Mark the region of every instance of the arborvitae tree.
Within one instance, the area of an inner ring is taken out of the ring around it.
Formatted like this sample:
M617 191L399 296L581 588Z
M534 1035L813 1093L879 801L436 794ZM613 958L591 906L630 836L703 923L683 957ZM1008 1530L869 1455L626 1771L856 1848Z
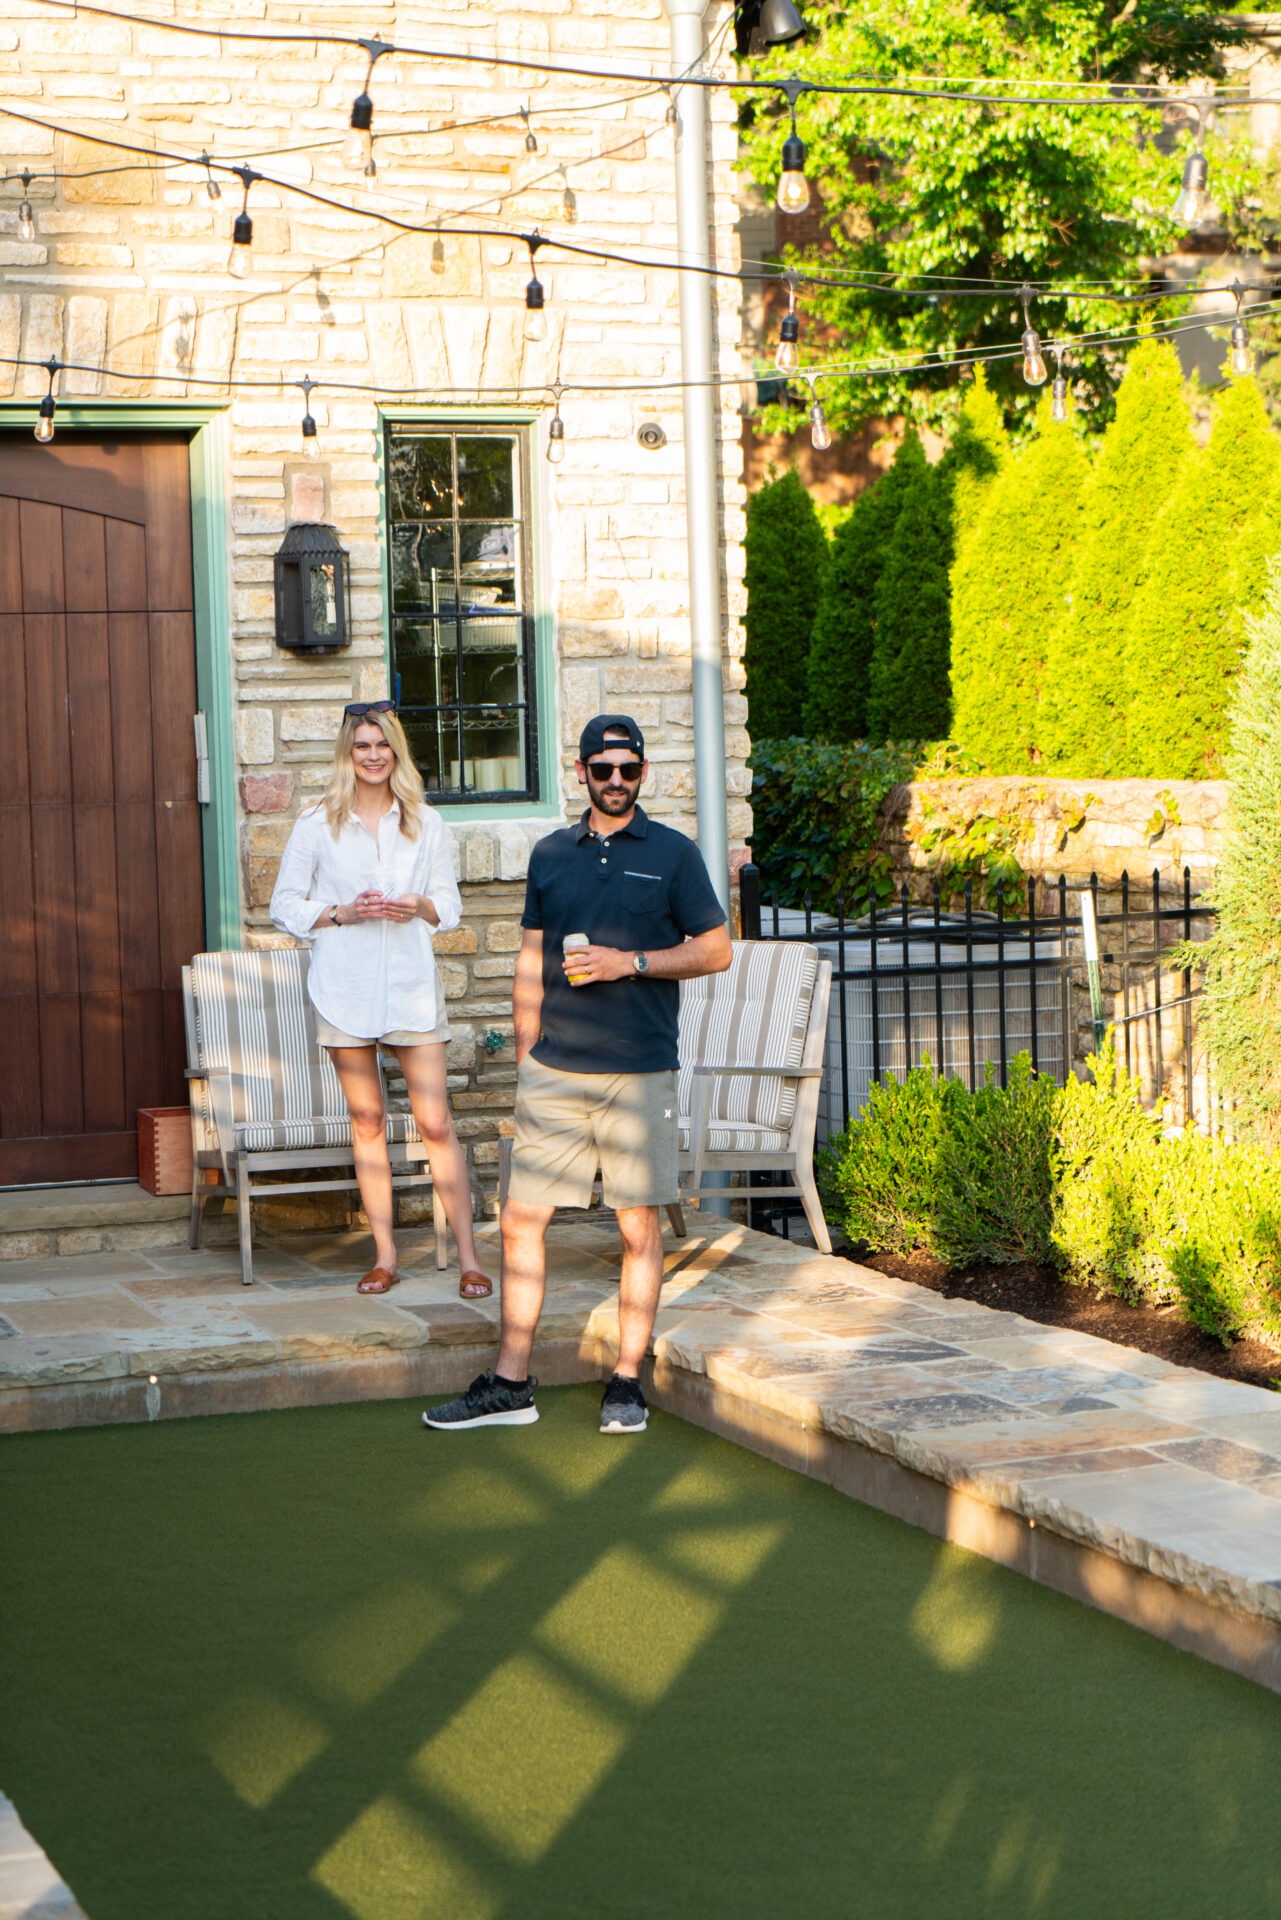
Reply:
M809 494L794 471L789 471L748 497L745 580L747 593L744 657L749 732L754 740L800 734L810 639L828 556L827 542Z
M897 462L856 500L852 514L836 529L821 594L809 653L803 723L806 735L836 743L866 737L868 681L875 631L875 594L909 474Z
M1186 461L1151 537L1146 572L1125 638L1126 768L1133 775L1167 779L1214 777L1219 770L1229 693L1244 645L1244 615L1259 606L1267 583L1266 559L1281 543L1274 512L1281 478L1281 443L1270 426L1256 381L1249 376L1233 378L1220 396L1208 443ZM1118 544L1128 537L1128 528L1118 530Z
M1153 529L1194 446L1191 416L1177 354L1172 343L1148 338L1135 346L1118 391L1115 418L1106 430L1082 502L1078 554L1072 577L1070 613L1056 628L1047 657L1045 697L1039 740L1045 767L1073 778L1123 777L1134 770L1129 762L1121 643L1143 575Z
M903 469L901 502L886 552L874 602L876 628L869 676L868 736L871 741L946 739L950 722L949 651L950 618L948 577L951 549L951 488L948 478L929 466L915 430L909 431L899 450L894 471Z
M1010 456L1010 447L1000 406L988 385L985 370L980 363L967 389L954 439L939 468L952 471L952 501L953 551L957 556L979 518L994 479Z
M1066 615L1068 582L1088 464L1070 424L1052 422L1048 395L1038 409L1037 432L1002 469L952 571L954 740L992 773L1025 773L1036 766L1049 637Z
M1213 890L1219 921L1214 939L1196 950L1196 961L1204 964L1209 1048L1216 1072L1237 1103L1233 1119L1275 1148L1281 1144L1281 998L1275 987L1281 956L1281 831L1281 726L1281 568L1273 563L1261 613L1245 620L1248 643L1229 705L1222 767L1231 789L1228 823Z

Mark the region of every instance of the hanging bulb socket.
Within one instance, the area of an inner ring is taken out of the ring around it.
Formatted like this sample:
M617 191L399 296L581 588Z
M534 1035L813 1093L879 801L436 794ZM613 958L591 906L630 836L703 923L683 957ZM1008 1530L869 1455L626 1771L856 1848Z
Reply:
M369 173L372 168L372 147L371 132L373 112L372 97L363 91L354 101L351 111L348 134L343 144L342 159L344 166L351 171Z
M1198 225L1205 217L1209 207L1208 180L1208 164L1204 155L1198 151L1189 155L1184 166L1180 191L1172 209L1172 218L1186 230Z
M34 437L39 444L46 445L54 439L56 403L53 393L53 384L62 364L52 355L43 365L49 380L49 390L39 403L37 422L34 429Z
M1229 362L1232 373L1238 375L1249 375L1254 369L1254 360L1246 324L1238 317L1232 328Z
M539 344L547 338L547 327L543 286L535 274L528 283L525 292L525 314L524 333L525 339L532 344Z
M1051 419L1057 423L1067 422L1068 414L1068 396L1067 381L1060 372L1056 374L1051 387Z
M240 166L234 169L243 186L243 206L233 222L232 245L230 251L229 270L233 277L244 280L252 270L253 223L248 211L248 199L251 185L262 176L246 166Z
M795 372L799 364L798 344L800 331L799 318L794 310L789 310L780 323L778 344L775 359L776 368L783 373Z
M548 442L546 457L550 464L557 465L563 463L565 448L565 432L564 423L557 404L557 409L549 425Z
M525 126L525 135L524 146L527 154L536 154L538 150L538 142L530 123L530 109L527 105L519 109L520 116Z
M1025 382L1032 387L1043 385L1048 377L1048 370L1042 353L1040 337L1030 320L1030 305L1034 296L1031 286L1025 282L1021 288L1019 296L1023 307L1024 328L1022 336L1022 350L1023 356L1022 371Z
M221 187L213 174L210 154L206 151L201 154L200 159L206 170L206 179L205 186L208 199L213 203L221 198Z
M675 96L669 92L668 103L665 114L665 123L672 128L679 128L679 113Z
M36 239L36 229L33 210L28 196L32 176L28 170L24 169L21 176L23 191L23 197L19 208L17 222L17 238L25 243Z
M304 399L304 412L301 423L301 430L304 457L311 461L319 458L319 445L317 424L310 410L310 396L317 383L307 376L298 383Z

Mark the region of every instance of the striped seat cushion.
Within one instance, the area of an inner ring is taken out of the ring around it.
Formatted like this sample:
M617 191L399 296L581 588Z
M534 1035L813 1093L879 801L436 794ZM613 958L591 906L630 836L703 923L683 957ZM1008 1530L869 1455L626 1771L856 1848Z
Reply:
M244 1150L253 1152L330 1147L346 1147L350 1142L350 1125L345 1115L341 1120L333 1118L294 1119L271 1123L259 1121L237 1125L235 1132L237 1145ZM419 1134L412 1115L405 1113L388 1113L386 1135L389 1145L401 1145L418 1142Z
M818 967L818 949L802 942L734 942L732 963L727 972L681 983L679 1049L678 1114L686 1122L691 1114L695 1065L700 1062L801 1067ZM726 1074L715 1081L710 1120L769 1131L787 1137L795 1109L797 1081L785 1075L749 1077ZM709 1144L716 1151L737 1150L716 1145L714 1138Z
M729 1152L746 1154L783 1152L787 1150L790 1137L788 1132L762 1127L714 1125L708 1128L707 1150L714 1153ZM690 1153L691 1126L687 1120L678 1124L679 1149L683 1153Z
M345 1144L351 1139L346 1104L329 1056L316 1042L313 1008L306 987L309 953L302 949L235 951L200 954L193 957L191 974L199 1065L207 1070L230 1072L234 1121L238 1143L247 1149ZM212 1144L213 1122L206 1095L200 1117Z

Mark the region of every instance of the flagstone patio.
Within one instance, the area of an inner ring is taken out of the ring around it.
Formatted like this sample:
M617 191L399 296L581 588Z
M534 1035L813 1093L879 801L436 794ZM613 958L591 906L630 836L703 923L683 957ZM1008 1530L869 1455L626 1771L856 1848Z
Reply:
M654 1341L652 1396L655 1403L1281 1690L1281 1399L1272 1393L1190 1371L1141 1353L938 1294L695 1211L687 1240L667 1239L667 1278ZM362 1234L291 1235L255 1253L256 1285L241 1287L235 1251L148 1248L0 1264L0 1430L14 1431L356 1399L452 1393L493 1359L498 1304L459 1300L456 1268L436 1272L429 1231L404 1233L404 1282L383 1300L354 1294L369 1246ZM549 1299L534 1367L546 1383L593 1378L609 1371L616 1337L617 1237L610 1214L593 1214L551 1229ZM481 1445L484 1436L424 1436L424 1445ZM497 1271L496 1229L485 1227L480 1244Z

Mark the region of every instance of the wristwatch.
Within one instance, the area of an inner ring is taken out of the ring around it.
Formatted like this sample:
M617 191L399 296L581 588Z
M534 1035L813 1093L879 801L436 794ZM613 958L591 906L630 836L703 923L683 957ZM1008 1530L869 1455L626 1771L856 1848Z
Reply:
M332 924L336 926L340 925L338 914L338 909L336 905L330 905L328 918Z
M647 954L643 952L636 952L633 958L633 967L636 974L641 975L647 974L649 970L649 960Z

